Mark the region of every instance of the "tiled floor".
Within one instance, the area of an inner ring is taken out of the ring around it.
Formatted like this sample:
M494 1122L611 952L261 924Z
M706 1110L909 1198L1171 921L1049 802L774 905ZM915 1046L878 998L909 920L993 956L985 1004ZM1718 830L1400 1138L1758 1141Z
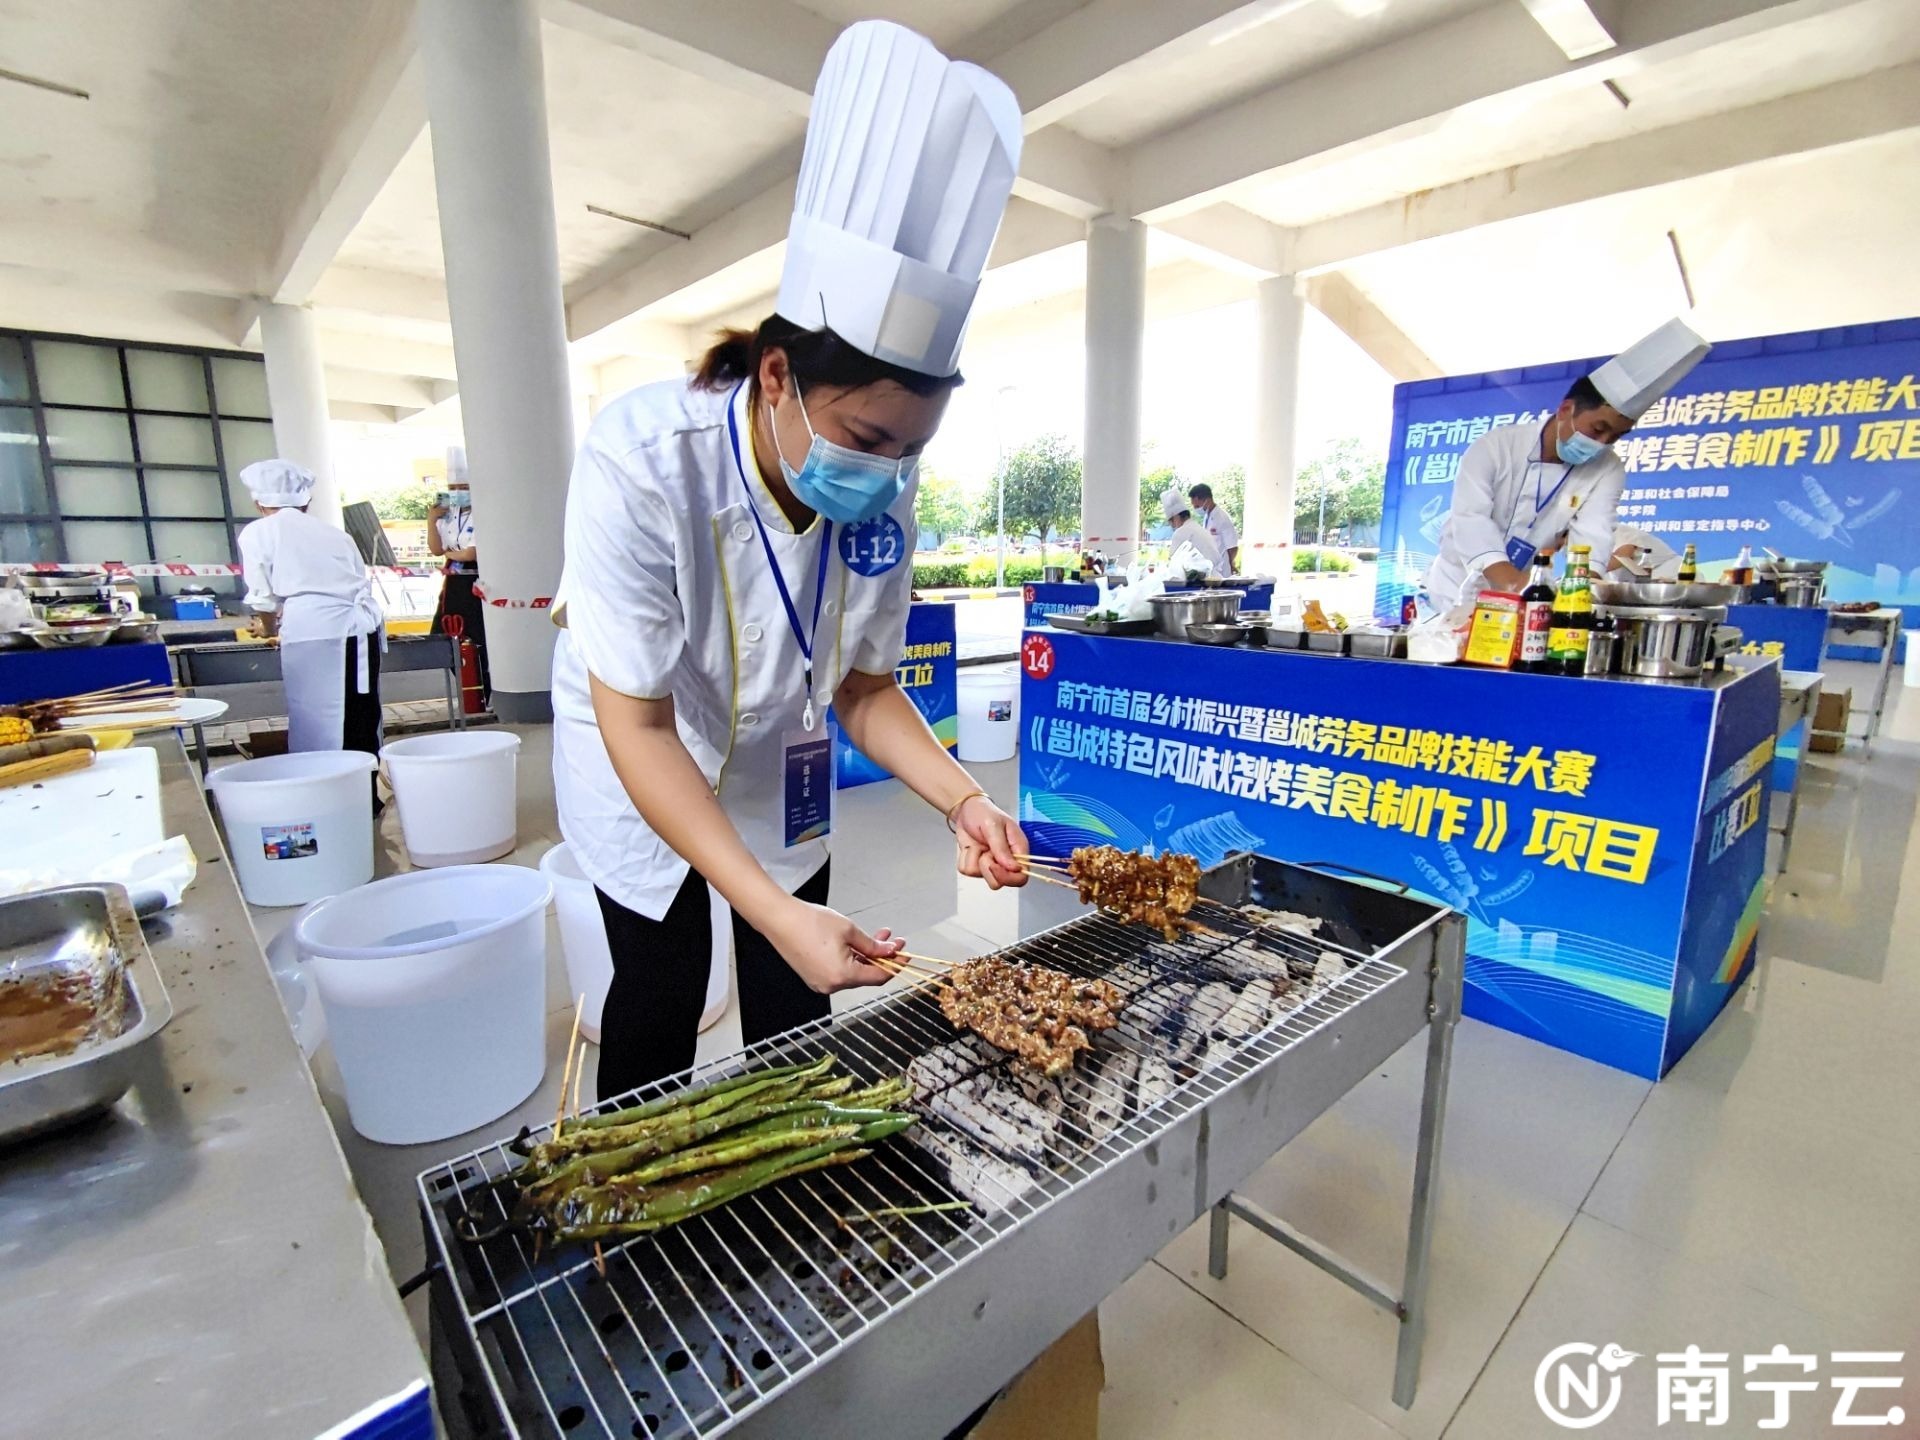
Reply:
M1442 1171L1430 1335L1420 1393L1410 1413L1390 1402L1394 1323L1298 1258L1235 1222L1231 1274L1220 1283L1206 1276L1204 1226L1179 1238L1102 1306L1108 1385L1102 1408L1103 1440L1169 1440L1230 1434L1325 1440L1504 1440L1553 1434L1532 1399L1535 1366L1565 1341L1614 1342L1645 1356L1620 1413L1593 1433L1611 1437L1673 1434L1655 1426L1653 1356L1693 1345L1734 1354L1733 1434L1756 1433L1762 1397L1739 1392L1738 1356L1780 1343L1823 1358L1835 1350L1920 1351L1920 1061L1920 899L1914 832L1920 744L1920 705L1895 680L1896 707L1874 752L1816 758L1807 775L1792 869L1776 886L1756 976L1693 1052L1658 1087L1466 1020L1459 1028ZM1398 1275L1421 1061L1416 1043L1352 1092L1263 1169L1246 1191L1373 1274ZM958 955L991 948L1073 912L1062 892L993 896L951 874L951 843L937 818L889 783L842 796L833 899L868 927L894 926L929 954ZM315 1068L397 1277L411 1275L422 1259L411 1181L432 1161L552 1112L570 1011L553 935L548 1080L525 1106L466 1141L405 1150L364 1143L347 1128L325 1051ZM555 843L546 731L525 730L518 864ZM1835 1394L1800 1398L1789 1435L1826 1435ZM1920 1378L1872 1397L1920 1420ZM732 1012L701 1040L703 1057L738 1045ZM1014 765L980 767L1003 804L1012 800ZM403 864L391 811L382 829L382 870ZM257 916L264 937L285 922L286 911ZM1834 667L1860 694L1868 676Z

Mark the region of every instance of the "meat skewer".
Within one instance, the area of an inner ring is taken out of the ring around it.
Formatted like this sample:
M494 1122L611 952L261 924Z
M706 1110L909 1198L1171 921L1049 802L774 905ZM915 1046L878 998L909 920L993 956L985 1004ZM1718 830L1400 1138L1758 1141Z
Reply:
M1113 1028L1125 1003L1117 988L1102 980L1082 980L1046 967L1019 964L988 956L956 967L943 977L938 996L943 1015L956 1027L971 1030L996 1048L1012 1053L1022 1063L1048 1076L1059 1076L1071 1067L1078 1052L1092 1048L1089 1033Z
M1076 848L1067 862L1064 879L1038 868L1029 868L1030 877L1076 889L1081 901L1115 913L1126 923L1143 924L1160 931L1169 942L1176 940L1181 930L1192 924L1184 919L1199 901L1200 868L1196 857L1175 852L1158 857L1122 851L1112 846ZM1030 866L1040 864L1029 857Z

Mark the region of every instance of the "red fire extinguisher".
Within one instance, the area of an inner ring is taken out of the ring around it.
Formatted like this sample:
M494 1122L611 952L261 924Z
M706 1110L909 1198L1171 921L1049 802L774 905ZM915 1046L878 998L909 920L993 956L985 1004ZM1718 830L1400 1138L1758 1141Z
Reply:
M443 630L453 639L458 649L463 710L468 716L484 713L477 647L470 639L465 638L463 616L449 614L442 617Z

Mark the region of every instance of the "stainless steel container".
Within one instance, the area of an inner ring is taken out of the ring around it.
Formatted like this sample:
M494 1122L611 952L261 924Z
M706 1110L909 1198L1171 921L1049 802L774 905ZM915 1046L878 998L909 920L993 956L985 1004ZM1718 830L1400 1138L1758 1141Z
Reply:
M1332 654L1344 654L1348 652L1350 637L1346 632L1308 631L1305 635L1305 649L1310 652Z
M1707 582L1649 581L1602 581L1593 582L1594 600L1599 604L1638 608L1690 608L1731 604L1738 598L1738 587Z
M38 1056L0 1064L0 1143L67 1124L116 1103L130 1085L138 1053L172 1018L171 1004L124 887L117 885L76 885L40 891L0 901L0 985L63 985L85 994L98 1015L82 1042L66 1053Z
M1187 638L1187 625L1198 623L1229 623L1233 621L1246 592L1238 589L1228 590L1192 590L1154 596L1150 600L1158 632L1167 638L1183 640Z
M1589 630L1586 654L1582 673L1586 676L1605 676L1613 673L1617 665L1619 636L1617 631L1596 630Z
M1064 583L1067 579L1067 568L1063 566L1050 566L1043 566L1043 583L1053 584Z
M1698 677L1713 656L1711 638L1715 627L1726 620L1725 607L1658 609L1599 606L1596 612L1610 614L1618 624L1618 673L1638 678L1663 679L1688 679Z
M1248 629L1234 623L1215 622L1197 622L1187 627L1187 638L1194 643L1218 646L1230 646L1242 643L1248 636Z
M1380 658L1404 658L1407 652L1407 636L1402 630L1356 630L1348 634L1350 653L1357 657Z
M1817 608L1824 602L1824 573L1799 571L1797 572L1775 572L1774 580L1780 605L1793 608Z

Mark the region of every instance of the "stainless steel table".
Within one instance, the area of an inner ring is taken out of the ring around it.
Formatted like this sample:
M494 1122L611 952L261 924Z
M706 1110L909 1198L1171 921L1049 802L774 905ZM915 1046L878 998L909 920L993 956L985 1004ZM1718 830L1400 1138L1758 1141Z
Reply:
M1782 670L1780 715L1776 733L1776 742L1784 738L1804 719L1812 715L1817 707L1824 677L1819 671ZM1783 873L1788 866L1797 810L1800 773L1806 759L1803 753L1794 768L1794 783L1784 796L1776 792L1770 805L1769 829L1780 835L1779 868Z
M176 736L158 738L167 833L187 835L202 867L182 906L145 929L176 1011L127 1097L99 1121L0 1154L0 1334L6 1337L4 1433L25 1436L126 1436L311 1440L376 1405L396 1401L408 1420L382 1435L430 1436L425 1392L398 1402L427 1372L378 1243L288 1023L192 770Z
M1885 707L1902 625L1902 612L1896 608L1882 607L1868 612L1830 612L1827 639L1828 645L1873 646L1879 650L1871 707L1851 712L1865 717L1864 732L1856 736L1851 733L1851 716L1848 731L1818 731L1814 733L1861 739L1867 748L1878 734Z

